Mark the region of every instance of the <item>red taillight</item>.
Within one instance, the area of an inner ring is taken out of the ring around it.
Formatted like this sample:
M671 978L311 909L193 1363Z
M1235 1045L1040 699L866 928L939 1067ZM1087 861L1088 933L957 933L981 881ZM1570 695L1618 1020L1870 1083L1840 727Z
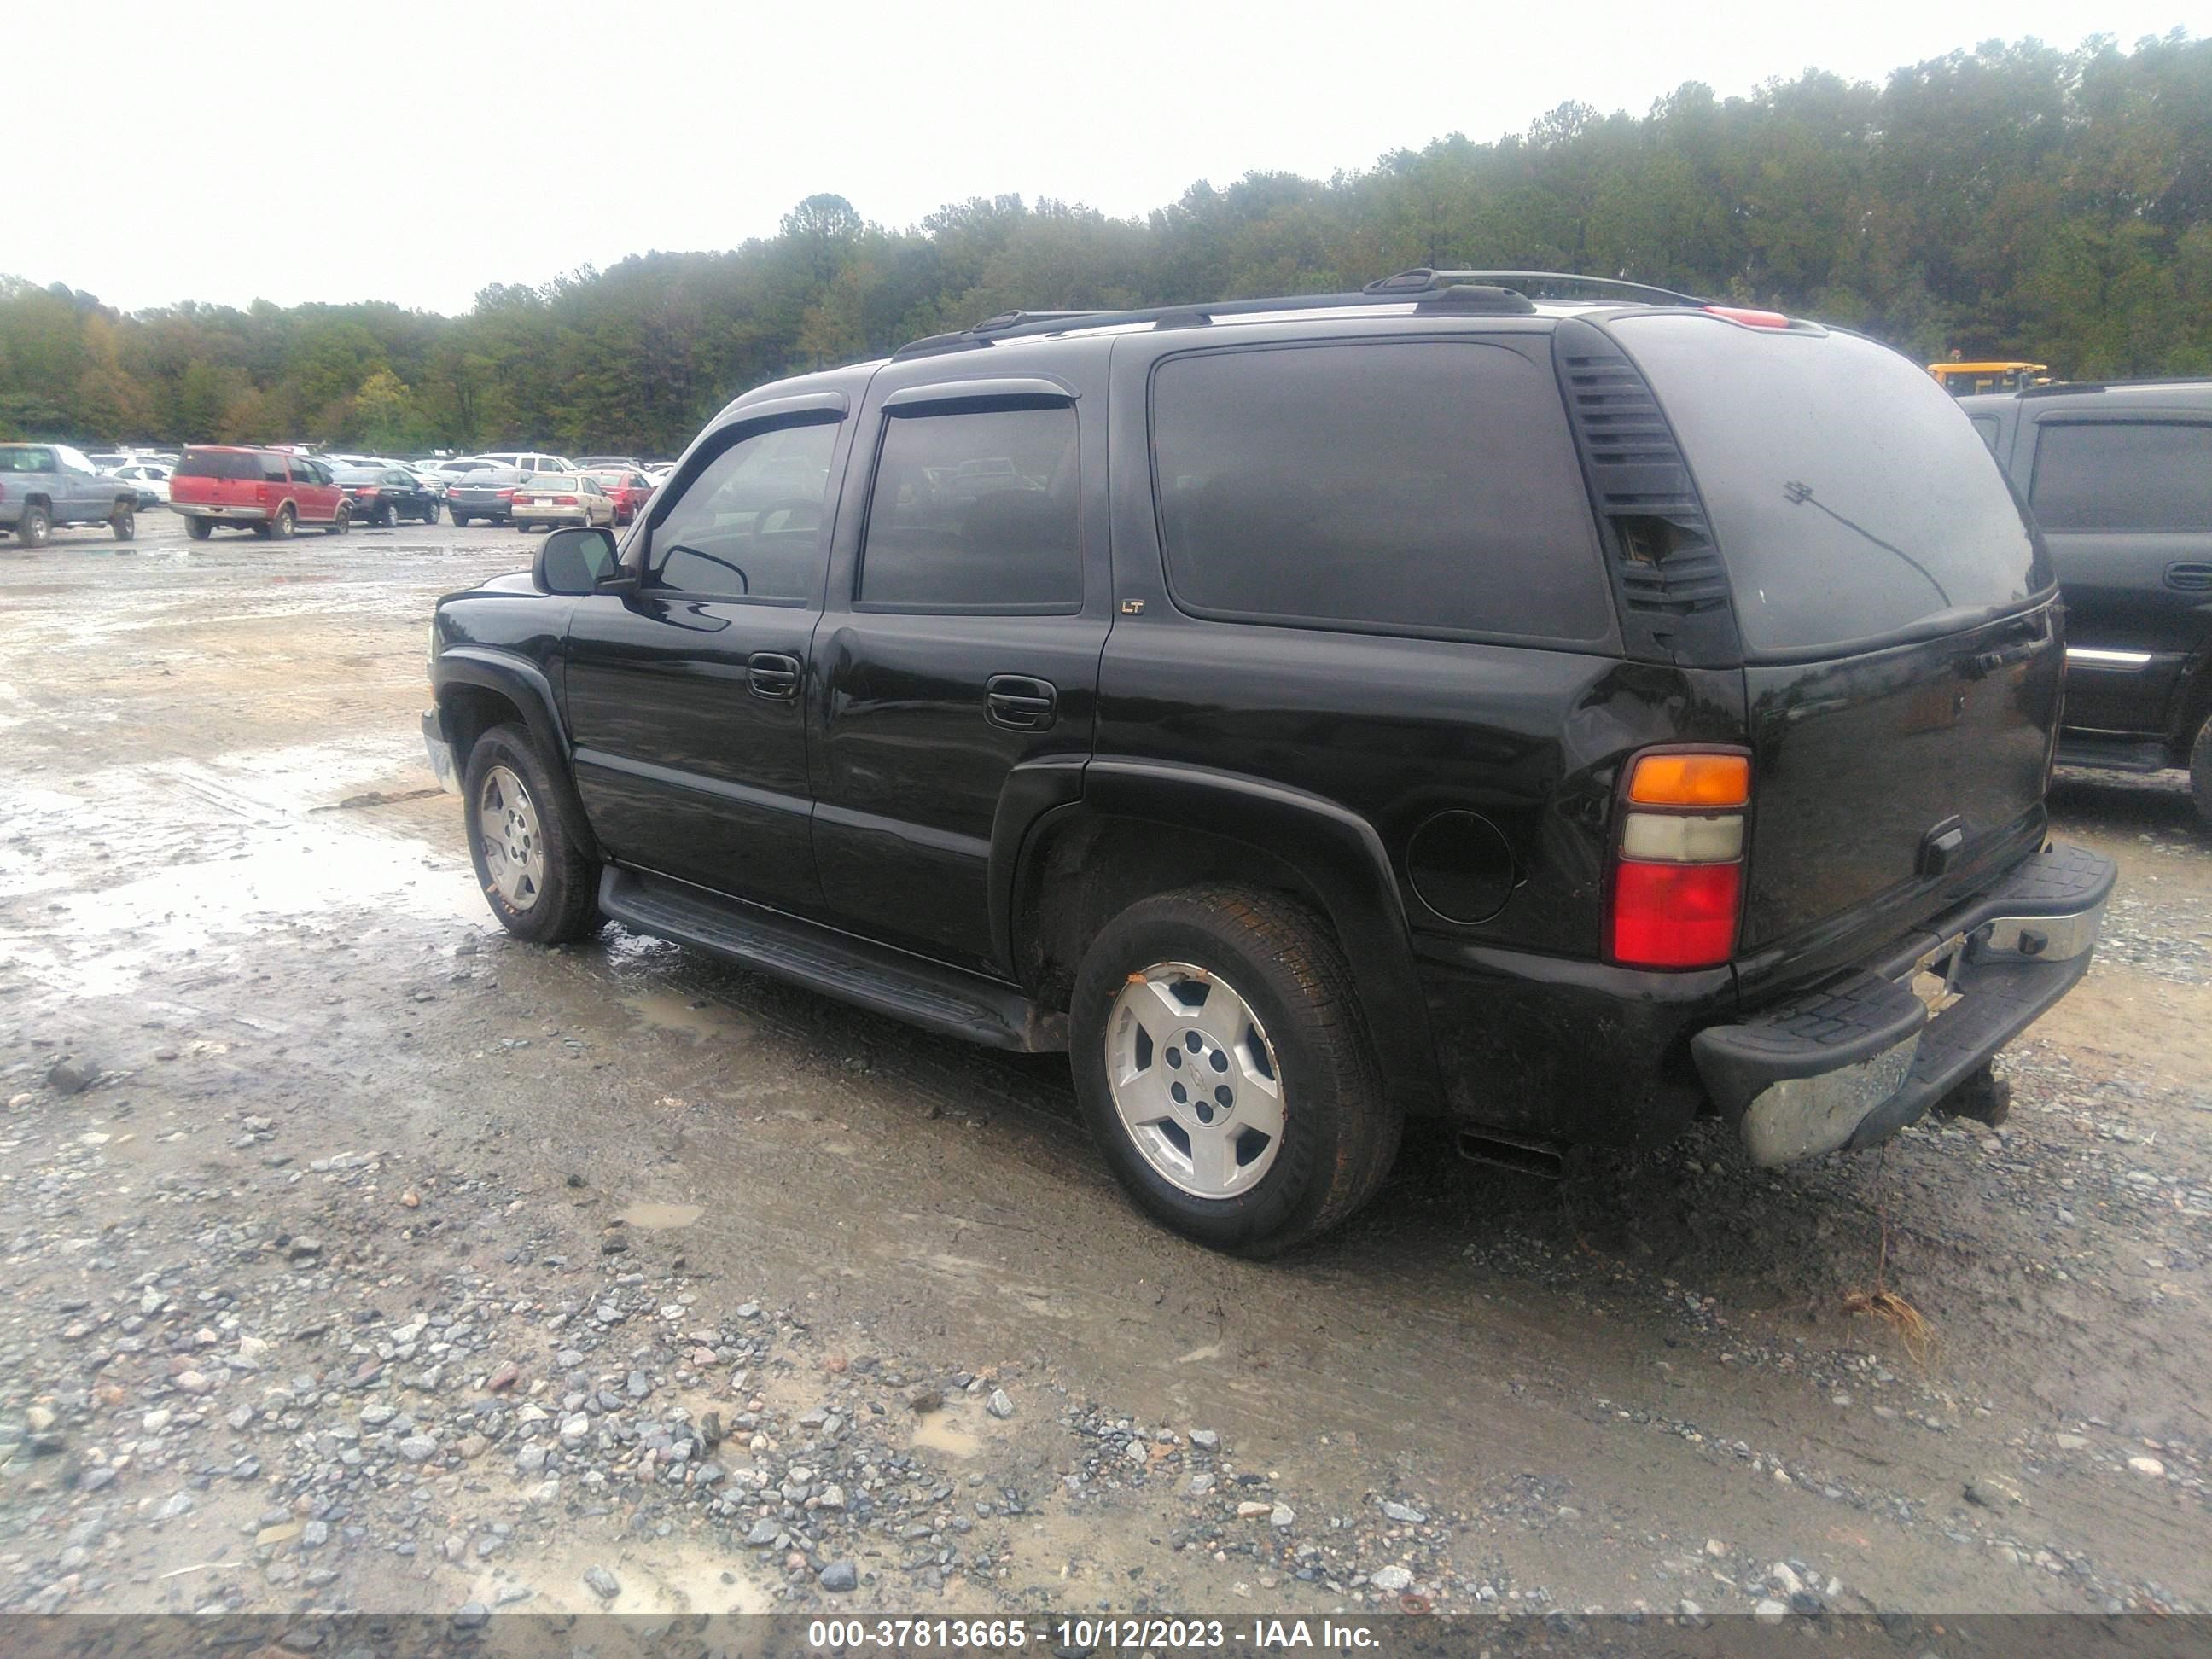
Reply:
M1612 881L1608 947L1613 960L1626 965L1667 969L1723 965L1734 955L1741 912L1747 809L1751 797L1750 758L1740 750L1684 749L1661 749L1637 757L1626 770Z
M1661 968L1689 968L1723 964L1733 955L1741 898L1741 864L1656 864L1622 860L1615 866L1613 887L1611 955L1620 963Z
M512 500L516 495L516 491L511 488L506 488L497 490L497 495L503 499Z
M1790 320L1785 314L1760 309L1720 306L1709 306L1704 308L1709 313L1750 327L1784 330L1790 328Z
M578 505L577 496L568 495L558 495L550 498L551 504L567 506Z

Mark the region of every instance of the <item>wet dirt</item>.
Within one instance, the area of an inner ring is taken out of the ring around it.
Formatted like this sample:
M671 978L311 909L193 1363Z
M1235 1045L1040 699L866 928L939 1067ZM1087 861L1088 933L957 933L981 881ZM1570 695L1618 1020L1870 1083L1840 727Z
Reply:
M204 1292L212 1335L259 1330L279 1346L272 1375L344 1373L358 1354L318 1337L273 1237L313 1229L330 1239L325 1321L449 1307L465 1285L530 1374L625 1273L688 1297L681 1329L749 1330L736 1309L767 1307L775 1346L733 1400L727 1361L697 1369L685 1410L798 1412L878 1388L858 1422L938 1473L937 1512L1008 1489L957 1563L908 1561L895 1534L863 1539L860 1605L1322 1608L1382 1602L1362 1576L1401 1558L1439 1607L1748 1608L1790 1568L1832 1606L1934 1611L2212 1607L2212 845L2172 781L2061 777L2055 829L2118 858L2124 884L2090 979L2009 1051L2010 1123L1920 1125L1880 1153L1759 1172L1711 1129L1646 1158L1591 1159L1560 1185L1460 1164L1443 1135L1419 1127L1382 1198L1323 1248L1269 1267L1218 1258L1157 1231L1127 1208L1084 1137L1062 1062L967 1049L619 931L552 952L512 945L495 928L471 878L453 799L429 793L416 732L433 597L522 562L525 538L447 526L294 542L194 544L151 514L137 554L0 550L0 1203L14 1306L0 1327L0 1418L58 1401L68 1449L0 1463L0 1577L85 1611L222 1603L445 1609L525 1585L539 1607L604 1606L580 1575L604 1563L641 1612L821 1603L810 1564L741 1545L749 1524L612 1481L531 1505L507 1455L330 1477L350 1512L313 1556L251 1543L276 1481L272 1434L230 1433L212 1406L183 1449L130 1454L146 1413L181 1408L175 1364L207 1350L179 1313ZM173 1297L141 1352L64 1334L155 1274ZM915 1415L877 1377L1003 1380L1019 1410L1002 1421L968 1392ZM1850 1298L1881 1288L1917 1308L1933 1336L1925 1351ZM106 1075L76 1095L44 1081L62 1054L96 1054ZM54 1542L97 1509L106 1531L72 1566ZM148 1520L180 1480L198 1507L181 1520ZM443 1559L448 1524L497 1553ZM218 1396L252 1402L265 1377L240 1370ZM104 1492L64 1479L123 1461ZM280 1499L328 1505L306 1476ZM263 1475L223 1474L260 1444ZM599 1362L623 1371L627 1324Z

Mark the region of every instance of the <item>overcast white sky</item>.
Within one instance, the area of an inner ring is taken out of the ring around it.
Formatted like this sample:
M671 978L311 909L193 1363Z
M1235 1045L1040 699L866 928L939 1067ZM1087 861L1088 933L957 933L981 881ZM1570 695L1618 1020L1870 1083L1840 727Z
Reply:
M45 27L53 63L8 78L3 120L15 164L0 196L0 271L83 288L127 310L190 298L232 303L376 298L453 313L491 281L531 283L648 249L723 248L767 233L801 197L834 191L873 221L908 225L945 202L1005 192L1055 197L1130 216L1171 201L1195 179L1224 184L1256 167L1325 177L1453 131L1490 140L1569 99L1636 112L1689 79L1730 95L1814 65L1860 79L1988 39L2035 35L2054 44L2212 28L2212 0L1856 0L1814 9L1797 0L1711 0L1705 4L1261 4L1121 0L1082 7L984 0L909 5L444 0L446 3L102 0Z

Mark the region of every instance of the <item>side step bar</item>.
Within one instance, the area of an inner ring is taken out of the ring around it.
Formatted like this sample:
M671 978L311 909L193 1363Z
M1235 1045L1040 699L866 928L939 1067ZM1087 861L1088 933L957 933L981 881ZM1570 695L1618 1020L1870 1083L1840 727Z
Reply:
M865 940L799 918L718 895L672 878L611 866L603 872L598 903L604 915L634 930L691 946L749 969L938 1032L999 1048L1026 1052L1065 1051L1066 1017L1039 1008L1017 987Z
M2174 763L2165 742L2156 739L2140 739L2110 734L2062 732L2056 756L2057 765L2142 774L2164 770Z

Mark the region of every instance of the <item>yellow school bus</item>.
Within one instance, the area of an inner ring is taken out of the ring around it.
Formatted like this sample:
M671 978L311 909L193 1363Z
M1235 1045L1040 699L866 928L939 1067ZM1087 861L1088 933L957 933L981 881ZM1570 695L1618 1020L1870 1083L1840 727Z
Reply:
M1961 397L1978 393L2020 390L2031 386L2050 383L2048 365L2019 361L1986 361L1983 362L1944 362L1928 365L1929 372L1953 395Z

